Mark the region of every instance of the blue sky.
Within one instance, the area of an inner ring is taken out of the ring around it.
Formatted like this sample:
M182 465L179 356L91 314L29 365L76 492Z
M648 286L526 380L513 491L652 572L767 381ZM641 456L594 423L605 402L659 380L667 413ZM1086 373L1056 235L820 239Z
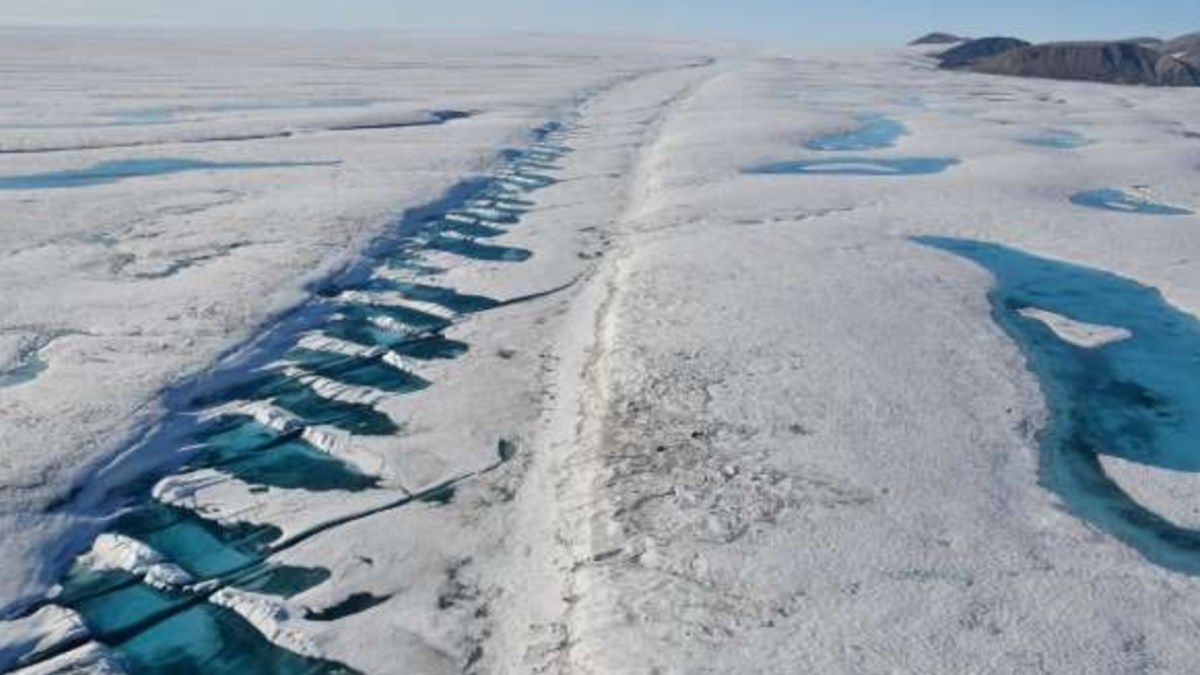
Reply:
M763 0L404 0L0 0L0 23L114 24L356 29L369 28L434 30L479 29L554 30L585 32L615 32L737 38L784 43L895 43L936 28L973 35L1011 34L1033 40L1124 37L1146 35L1170 36L1200 30L1200 0Z

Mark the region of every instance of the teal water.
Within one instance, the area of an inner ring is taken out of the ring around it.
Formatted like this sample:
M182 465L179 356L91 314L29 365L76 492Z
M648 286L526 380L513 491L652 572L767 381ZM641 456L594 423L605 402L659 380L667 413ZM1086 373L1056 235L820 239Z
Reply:
M309 387L301 387L283 392L271 398L271 403L297 416L308 426L326 425L358 435L369 436L388 436L397 434L403 428L385 413L375 409L372 404L337 400L319 395Z
M553 177L545 175L522 172L515 172L495 179L500 187L521 192L527 192L542 189L550 186L557 182Z
M989 295L995 320L1024 351L1030 368L1038 378L1052 414L1048 426L1041 434L1040 482L1058 494L1072 512L1134 548L1155 564L1191 574L1200 574L1200 531L1181 528L1136 502L1106 475L1098 456L1108 455L1159 468L1196 473L1200 468L1200 321L1168 303L1158 290L1108 272L1039 257L1001 245L961 239L919 237L916 242L958 255L990 271L996 283ZM1085 323L1124 328L1133 333L1131 338L1089 350L1062 340L1042 322L1020 315L1021 308L1039 308Z
M1077 193L1070 198L1071 203L1080 206L1091 208L1118 212L1144 215L1171 216L1192 215L1192 211L1185 209L1161 204L1115 189L1101 189Z
M532 252L526 249L504 246L483 244L471 239L452 237L439 236L430 240L427 245L430 249L437 250L476 260L495 262L524 262L533 256Z
M281 531L271 526L240 524L226 526L199 517L190 511L154 502L120 516L112 530L141 541L162 554L197 578L213 578L241 570L259 562L272 543L281 536Z
M372 318L384 318L405 326L417 332L442 331L450 327L452 322L447 318L407 307L395 305L346 303L338 305L337 311L339 315L353 321L370 322Z
M1059 129L1044 130L1040 135L1018 139L1020 143L1053 149L1070 150L1090 145L1094 142L1076 131Z
M15 367L5 371L0 372L0 388L13 387L36 379L48 366L43 360L34 354Z
M219 430L210 433L203 440L203 447L187 465L194 468L216 468L249 484L288 489L301 489L313 491L359 491L377 487L379 479L364 474L356 468L319 450L300 438L299 434L281 434L247 417L234 417L224 421Z
M899 138L909 133L905 125L894 119L881 115L862 115L857 118L862 124L858 128L813 139L804 144L807 149L819 151L858 151L882 149L894 146Z
M290 670L265 672L310 672L307 667L331 665L287 653L270 643L237 614L209 604L205 592L188 589L162 589L149 586L139 578L122 571L98 571L76 564L60 582L61 590L53 599L55 603L75 610L83 618L92 637L111 646L134 664L160 663L161 667L185 668L160 652L165 642L183 658L195 660L188 668L210 668L228 658L249 659L277 658ZM271 542L279 537L278 529L262 526L225 526L199 518L188 511L153 503L122 516L113 530L142 541L186 569L196 580L224 578L235 588L287 598L330 579L328 570L264 564L263 559ZM247 652L217 657L224 647L204 642L195 634L175 635L174 630L183 621L217 621L242 635L238 649ZM230 672L219 670L186 670L185 672ZM147 669L133 672L176 672Z
M336 663L301 656L270 643L252 626L234 611L203 602L190 607L116 645L117 651L127 662L131 672L140 675L210 675L214 673L289 675L351 675L354 671Z
M764 175L779 175L786 174L809 175L863 176L885 177L923 175L940 173L959 163L958 159L945 157L891 158L842 157L823 159L778 162L746 169L746 173Z
M433 303L455 312L465 314L480 312L492 309L500 305L499 301L489 297L477 295L463 294L451 288L422 284L399 282L395 282L388 288L398 292L411 300Z
M153 675L232 673L267 673L273 675L340 675L354 672L340 665L291 653L272 644L236 612L209 603L201 596L152 588L121 572L77 572L75 577L66 579L66 588L60 602L79 613L95 638L105 641L115 650L131 673ZM80 592L84 586L91 586L92 594ZM107 587L109 592L95 592Z
M172 593L151 587L128 573L116 571L97 572L77 569L63 581L64 590L55 601L74 610L85 620L91 634L101 640L119 640L122 635L133 632L153 618L167 615L182 608L193 599L180 593Z

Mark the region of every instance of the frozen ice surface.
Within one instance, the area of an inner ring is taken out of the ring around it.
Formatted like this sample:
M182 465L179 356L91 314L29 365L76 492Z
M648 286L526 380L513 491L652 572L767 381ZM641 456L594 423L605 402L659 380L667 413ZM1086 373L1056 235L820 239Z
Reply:
M207 672L321 671L530 673L1191 672L1200 604L1194 578L1091 524L1039 481L1044 435L1058 408L1025 351L995 320L996 278L970 261L913 242L924 235L978 241L1113 275L1157 292L1183 318L1200 308L1200 233L1195 215L1153 219L1071 205L1064 197L1107 185L1145 185L1164 204L1200 204L1190 140L1200 93L935 72L908 53L784 54L717 45L534 36L390 37L85 36L6 33L2 44L14 104L0 110L0 176L46 175L114 162L171 159L284 166L130 176L112 184L0 191L7 226L0 236L0 373L36 360L46 367L0 390L0 604L9 609L3 642L56 655L34 668L121 662L133 673L208 666ZM21 618L121 507L117 530L201 581L184 597L135 577L154 555L127 542L100 542L121 588L78 603L100 628L150 607L170 612L118 646L94 644L51 604ZM1011 309L1028 328L1091 359L1135 349L1159 330L1061 306L1018 302ZM1177 528L1195 527L1193 474L1099 456L1096 470L1138 506ZM898 146L811 150L803 142L845 129L861 111L873 111L908 129ZM1094 142L1059 153L1013 140L1073 128ZM215 405L196 418L162 415L204 395ZM236 429L205 447L207 425L233 419ZM1193 468L1190 448L1172 442L1173 468ZM822 162L771 172L753 170L779 162ZM56 57L34 48L47 38L62 46ZM132 53L149 68L121 68Z

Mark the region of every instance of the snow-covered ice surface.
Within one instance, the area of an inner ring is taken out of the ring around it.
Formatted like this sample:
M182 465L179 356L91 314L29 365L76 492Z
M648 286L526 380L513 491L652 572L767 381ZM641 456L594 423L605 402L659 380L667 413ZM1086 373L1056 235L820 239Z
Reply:
M14 105L5 107L0 166L8 226L3 234L3 400L0 604L14 621L1 625L3 667L71 656L92 659L89 636L113 647L134 671L196 667L178 658L189 633L205 634L192 645L222 672L257 672L269 662L277 668L342 668L261 654L268 638L306 658L292 629L253 631L284 613L242 610L247 592L284 599L329 580L325 567L263 564L262 558L315 537L325 527L411 502L449 499L450 484L512 457L522 417L535 409L538 369L525 336L540 329L534 321L508 325L547 295L570 285L589 263L573 229L500 238L534 205L525 195L550 182L555 160L569 151L547 121L568 120L583 101L630 80L707 63L700 47L582 38L538 37L274 36L12 33L4 41ZM29 617L60 605L79 608L90 631L53 632L27 641ZM113 121L128 110L179 110L147 124ZM540 267L504 278L499 271L537 253ZM330 281L354 286L298 304ZM498 315L483 332L467 319L485 309ZM395 652L348 658L395 664ZM358 101L354 106L324 105L335 98Z
M577 362L589 365L580 404L579 429L563 422L541 479L558 491L557 533L569 554L560 576L561 620L542 631L563 672L845 672L1004 673L1191 672L1199 590L1193 577L1158 566L1072 509L1074 505L1041 485L1039 431L1049 418L1042 392L1017 346L994 321L988 296L996 281L972 262L919 245L911 236L938 235L993 242L1117 274L1159 290L1186 314L1200 307L1197 218L1154 219L1076 208L1066 198L1093 185L1146 183L1167 203L1195 203L1198 145L1188 137L1200 99L1196 94L938 73L899 55L742 61L700 82L665 111L655 140L645 148L631 199L599 277L594 348ZM746 173L746 167L819 159L803 143L849 127L862 111L891 115L911 132L870 158L953 157L960 163L936 175L872 177ZM1121 471L1118 479L1145 508L1188 526L1188 489L1158 473ZM1079 128L1094 144L1068 150L1015 143L1045 127ZM1182 384L1174 410L1189 422L1197 417L1193 384ZM530 639L515 628L501 653L512 656ZM1080 323L1057 323L1064 332L1106 322L1054 311ZM1162 356L1187 360L1195 344Z
M12 619L0 626L0 668L33 662L24 672L167 672L188 648L217 654L203 672L299 672L540 673L1191 672L1200 611L1191 473L1200 463L1184 438L1149 431L1144 443L1097 416L1092 463L1125 500L1112 508L1045 478L1069 381L1007 324L1007 311L1067 353L1163 390L1115 401L1169 410L1185 431L1197 418L1193 379L1146 365L1143 349L1189 364L1191 314L1200 306L1200 217L1157 217L1074 206L1069 197L1102 185L1134 185L1168 204L1198 204L1200 93L943 73L910 52L785 56L725 48L548 37L390 40L286 38L255 44L210 36L179 44L138 35L122 48L87 34L6 39L19 98L1 111L0 176L45 179L134 158L167 160L168 172L0 193L12 226L1 235L0 378L0 453L1 599ZM1153 308L1037 298L1044 277L1008 279L978 249L1114 282ZM1112 513L1148 513L1182 531L1170 564L1124 527L1159 523ZM1021 143L1050 129L1081 134L1087 145ZM834 170L756 170L819 162ZM853 131L880 118L891 122L860 139ZM198 49L210 58L181 64L176 55ZM241 165L217 172L178 160ZM161 69L143 67L147 52L161 53ZM39 39L60 46L48 63Z

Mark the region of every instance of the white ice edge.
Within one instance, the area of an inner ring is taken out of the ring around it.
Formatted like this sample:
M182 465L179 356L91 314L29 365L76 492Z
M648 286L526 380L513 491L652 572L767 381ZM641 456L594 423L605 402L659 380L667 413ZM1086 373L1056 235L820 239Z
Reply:
M1180 527L1200 530L1200 473L1176 471L1133 462L1109 455L1099 455L1100 461L1106 474L1136 502Z
M90 551L80 557L80 563L96 571L123 571L136 576L143 577L147 584L160 588L175 588L193 583L191 575L177 565L169 561L159 552L145 543L128 536L116 533L102 533L96 538Z
M302 655L314 658L324 657L314 642L307 634L295 628L291 609L285 601L271 597L227 587L213 594L209 600L214 604L234 611L245 619L269 641L283 648Z
M82 675L124 675L128 672L108 648L96 642L89 642L83 646L43 662L13 671L11 675Z
M1018 311L1023 316L1041 322L1049 328L1062 340L1076 346L1088 349L1094 349L1126 340L1133 336L1133 332L1125 328L1084 323L1046 310L1034 307L1025 307Z
M28 616L8 621L0 622L0 669L5 669L14 665L19 661L42 653L64 643L86 637L89 633L81 617L73 610L55 605L46 605Z

